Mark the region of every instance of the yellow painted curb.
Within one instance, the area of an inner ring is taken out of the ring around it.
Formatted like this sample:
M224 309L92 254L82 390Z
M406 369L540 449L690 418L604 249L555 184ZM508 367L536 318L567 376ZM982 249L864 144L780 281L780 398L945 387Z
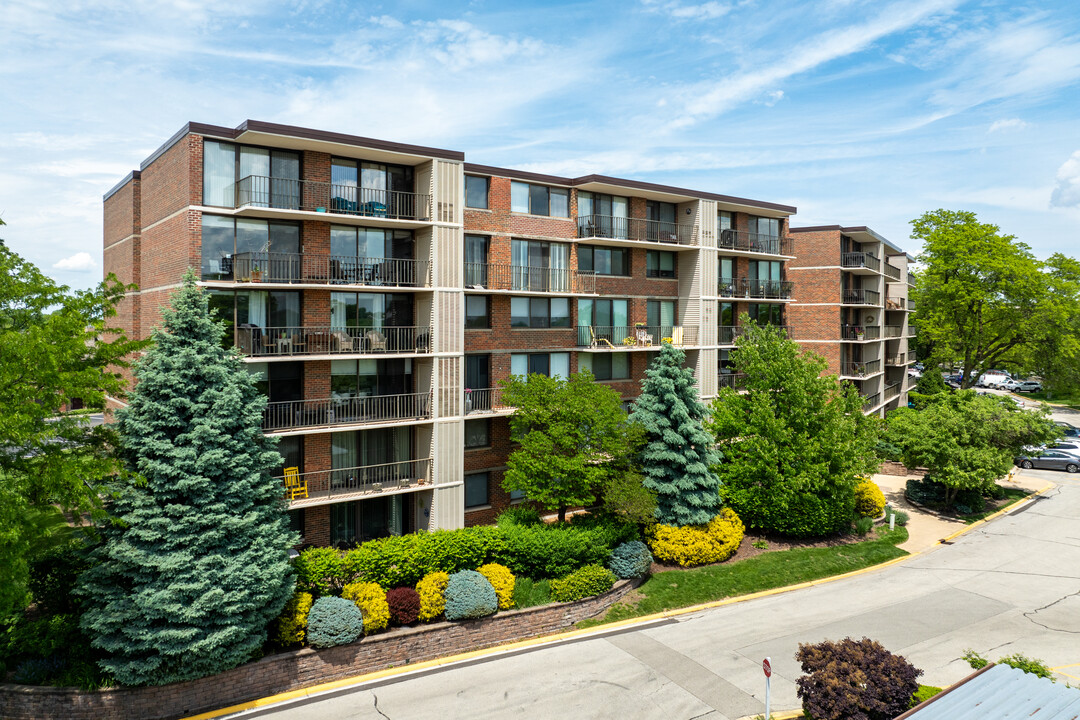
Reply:
M1025 498L942 539L928 548L875 565L846 573L792 585L661 612L583 629L579 629L515 642L347 678L282 693L188 717L182 720L207 720L374 681L516 650L594 635L599 636L616 630L716 608L817 586L877 571L910 560L1008 512L1018 509L1054 487L1053 482ZM775 720L801 717L802 710L771 714Z

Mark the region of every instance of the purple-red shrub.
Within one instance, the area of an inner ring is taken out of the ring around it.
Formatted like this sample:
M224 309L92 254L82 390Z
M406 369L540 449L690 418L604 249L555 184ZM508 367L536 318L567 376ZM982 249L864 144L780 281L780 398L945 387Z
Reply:
M917 677L923 673L900 656L894 655L877 642L866 638L858 641L848 638L838 642L826 641L815 644L800 644L795 657L806 674L797 680L797 693L803 704L804 711L817 720L891 720L908 709L912 698L919 687Z
M408 625L417 621L420 610L420 597L416 590L410 587L400 587L387 591L386 597L390 610L391 622L396 625Z

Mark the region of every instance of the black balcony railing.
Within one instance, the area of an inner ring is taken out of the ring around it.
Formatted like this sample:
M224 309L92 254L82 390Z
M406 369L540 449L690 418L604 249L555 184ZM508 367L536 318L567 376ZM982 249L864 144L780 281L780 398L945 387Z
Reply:
M481 413L491 413L507 411L513 409L509 406L504 404L501 396L502 388L466 388L464 395L464 411L466 415Z
M907 327L906 334L909 337L913 337L917 335L917 326L909 323Z
M792 256L792 241L790 237L784 237L751 232L724 229L719 232L718 241L718 248L725 250L731 250L776 255Z
M883 264L884 275L890 280L899 282L901 273L900 269L892 265L886 260Z
M753 280L746 278L720 278L718 285L718 294L722 297L741 297L763 299L790 299L793 286L792 281L766 280Z
M842 259L841 264L843 268L851 269L864 268L874 271L880 271L880 259L870 253L860 252L847 252L842 254Z
M867 412L877 407L881 401L881 393L876 393L865 398L863 407L863 411Z
M842 364L841 375L848 377L866 377L877 373L881 371L881 360L872 360L863 362L846 362Z
M886 325L884 328L884 337L891 339L902 337L902 326L896 325Z
M734 344L736 338L738 337L740 328L737 326L718 326L718 344L723 345L730 345Z
M843 292L843 304L872 305L876 306L880 304L880 293L876 291L864 289L845 289Z
M841 339L846 340L860 341L867 340L878 340L881 336L881 328L878 326L869 326L841 325L840 331L841 333Z
M884 389L883 396L884 401L888 401L899 396L900 394L900 383L898 382L886 386Z
M600 215L584 215L577 218L578 237L665 243L681 245L695 245L694 224L683 224L661 221Z
M718 386L721 388L741 388L745 386L746 374L744 373L720 373L718 376Z
M306 498L302 495L292 501L304 504L304 500L319 500L332 498L336 496L379 492L422 485L430 482L431 457L373 465L307 472L298 475L294 487L303 487L306 491Z
M647 326L641 325L625 326L578 326L578 346L602 349L619 350L646 347L659 348L663 342L669 342L677 347L697 345L697 327L685 326Z
M426 326L394 327L377 327L310 326L294 327L261 327L250 325L241 325L234 329L234 343L245 355L262 357L383 353L427 353L431 351L430 327Z
M294 179L277 178L253 175L241 179L236 185L236 204L238 208L253 207L298 210L380 218L425 221L431 218L431 196L427 194L358 187L353 185Z
M431 416L431 404L429 393L413 393L394 395L352 396L313 400L270 402L264 411L263 428L267 430L281 430L304 427L372 423L406 420L423 419Z
M556 268L527 266L496 263L464 263L464 284L467 289L501 290L527 292L575 293L595 293L596 277L595 273Z
M896 367L906 365L906 353L901 353L896 355L886 356L885 361L885 365L889 367Z
M316 255L297 253L248 252L221 259L221 265L223 278L243 282L289 284L344 284L386 287L428 287L429 261L403 258L375 258L329 255Z

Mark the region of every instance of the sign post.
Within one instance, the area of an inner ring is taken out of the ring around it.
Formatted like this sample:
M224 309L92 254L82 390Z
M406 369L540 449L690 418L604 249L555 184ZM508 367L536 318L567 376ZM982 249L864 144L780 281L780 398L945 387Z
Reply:
M765 706L765 720L771 720L771 686L770 688L772 672L770 658L766 657L763 662L762 666L766 679Z

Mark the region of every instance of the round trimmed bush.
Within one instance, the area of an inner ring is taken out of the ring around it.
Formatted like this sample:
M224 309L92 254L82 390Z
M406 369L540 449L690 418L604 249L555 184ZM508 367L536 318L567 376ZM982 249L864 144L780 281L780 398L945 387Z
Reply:
M465 570L450 575L445 592L446 601L445 612L446 619L453 621L479 618L496 613L498 605L498 598L494 588L487 578L478 572Z
M690 566L721 562L732 556L738 548L744 535L744 527L738 516L729 508L725 508L707 524L678 527L657 524L648 533L649 546L656 558L662 562Z
M385 592L379 584L366 582L350 583L343 589L341 597L354 602L361 611L363 615L364 634L370 634L387 627L390 617L390 611Z
M305 639L308 617L313 604L313 599L310 593L303 592L296 592L286 604L281 613L274 623L271 633L271 640L280 647L284 648L303 643Z
M648 574L653 561L653 557L646 544L637 540L621 543L613 550L608 565L609 569L620 579L629 579L643 577Z
M416 588L420 598L420 609L418 617L422 621L429 622L437 618L444 613L446 601L445 594L450 574L441 571L428 574L419 582Z
M880 516L886 504L886 500L882 492L875 483L867 479L859 482L855 487L855 512L859 517L876 518Z
M317 597L331 594L335 587L340 588L345 576L345 572L340 551L330 548L308 548L301 552L294 562L297 578L297 590L309 593Z
M309 645L319 648L326 648L355 642L363 633L364 627L362 613L355 603L344 598L329 596L316 599L308 615L307 638Z
M514 605L513 597L515 582L515 578L512 572L505 566L494 563L489 563L478 568L477 572L483 575L494 587L498 600L498 609L502 610L511 609Z
M565 578L551 581L550 587L552 599L559 602L573 602L590 596L597 595L611 589L617 578L611 571L598 565L586 565L572 573Z
M387 591L386 598L389 608L391 622L396 625L410 625L418 620L421 605L420 596L415 589L408 587L400 587Z

